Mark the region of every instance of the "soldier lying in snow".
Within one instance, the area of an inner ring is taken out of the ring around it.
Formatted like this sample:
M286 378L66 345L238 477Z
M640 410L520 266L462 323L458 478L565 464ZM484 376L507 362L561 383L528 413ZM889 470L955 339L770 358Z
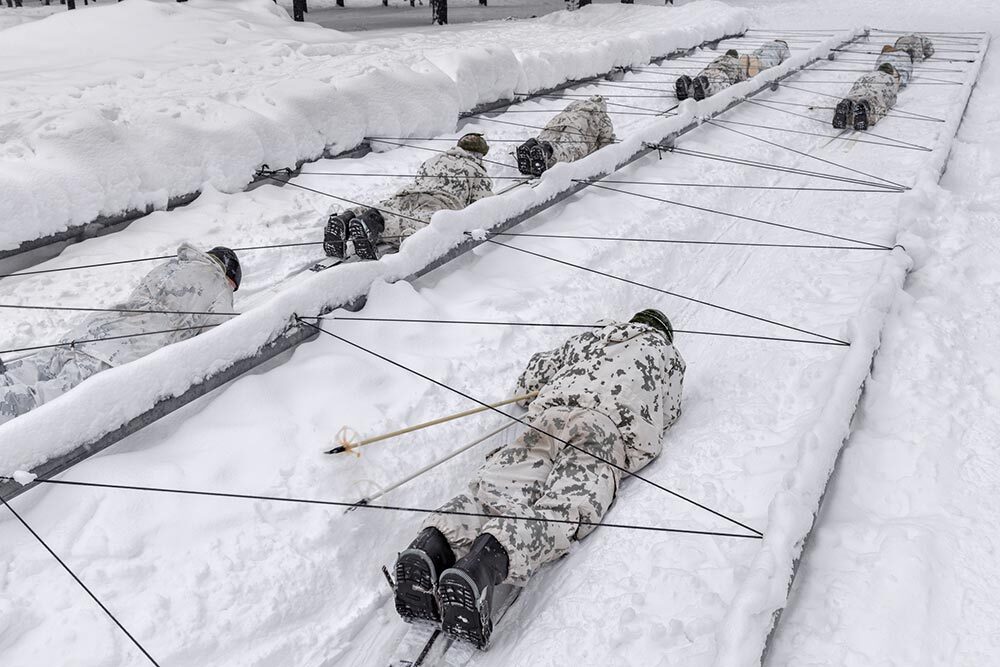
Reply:
M763 44L748 55L740 56L736 50L731 49L722 56L717 58L693 78L684 74L675 81L675 92L678 99L683 100L692 97L697 100L702 100L719 92L725 88L757 75L762 71L778 65L791 56L788 44L783 40L777 40Z
M850 124L857 131L866 130L883 118L896 103L901 77L891 64L883 63L877 71L864 74L855 82L847 96L836 107L832 125L838 129L844 129Z
M608 114L606 100L600 95L584 100L573 102L547 123L543 131L535 138L530 139L516 149L517 166L522 174L537 177L559 162L572 162L588 155L614 142L615 138L613 124Z
M876 71L884 64L890 64L899 75L900 79L900 87L904 87L908 84L913 72L913 60L908 52L889 45L885 45L875 64Z
M456 146L422 164L413 183L371 208L348 209L338 214L331 215L325 230L324 249L328 256L345 258L347 240L352 241L355 253L360 259L378 260L377 244L382 241L398 248L405 239L428 224L432 215L441 209L460 210L476 201L492 195L492 182L483 163L483 158L490 149L482 135L473 133L462 136Z
M916 34L910 34L898 38L895 43L895 48L906 52L910 55L912 62L919 62L931 57L935 52L933 42L928 38L922 35Z
M422 619L441 622L445 632L485 649L492 630L490 619L493 588L504 582L522 587L542 565L566 554L573 542L587 536L606 515L615 499L623 469L635 473L660 455L664 433L679 417L685 363L673 344L673 329L664 314L652 309L638 312L629 323L612 323L598 330L573 337L555 349L534 355L517 382L517 393L540 392L530 403L525 420L532 426L513 443L492 453L472 480L467 491L441 506L440 512L470 512L473 516L439 513L429 517L417 538L398 558L395 568L395 604L404 620ZM495 517L499 515L538 518L534 521Z
M4 373L0 374L0 423L4 423L66 392L96 373L133 361L167 345L190 338L202 331L197 327L222 322L221 318L208 313L232 313L233 292L238 289L242 276L240 264L234 252L220 246L206 253L183 243L177 251L177 257L148 273L119 309L143 311L170 311L166 314L137 312L102 312L92 314L70 334L67 342L120 337L116 339L45 350L7 364ZM141 335L169 329L169 333Z

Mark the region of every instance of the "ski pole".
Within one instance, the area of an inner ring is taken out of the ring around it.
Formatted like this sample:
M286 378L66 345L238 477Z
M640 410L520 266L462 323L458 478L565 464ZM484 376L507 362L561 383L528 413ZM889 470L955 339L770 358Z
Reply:
M384 496L394 490L477 445L482 443L497 435L513 426L516 422L511 421L481 437L438 460L433 462L418 470L401 480L371 496L360 499L356 504L359 506L368 504ZM346 513L352 511L356 507L346 509Z
M345 441L324 453L328 454L335 454L349 451L378 442L457 419L472 415L520 401L534 398L539 393L535 391L498 402L490 405L482 406L443 417L409 427L366 439L354 444Z

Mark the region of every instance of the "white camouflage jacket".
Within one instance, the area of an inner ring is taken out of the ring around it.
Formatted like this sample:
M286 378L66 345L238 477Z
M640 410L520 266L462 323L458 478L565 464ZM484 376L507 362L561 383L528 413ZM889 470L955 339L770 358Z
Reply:
M607 112L607 104L603 96L593 96L587 99L573 102L547 123L544 130L538 135L537 140L549 142L553 148L553 153L548 162L549 169L559 162L571 162L586 156L614 142L615 136L612 122Z
M443 154L425 161L420 167L413 183L396 193L395 197L404 197L418 195L434 201L437 210L460 210L476 201L492 195L492 180L488 175L481 155L458 147L453 147Z
M747 77L754 77L762 71L779 65L790 57L790 51L787 44L777 41L772 41L762 45L748 55L741 56L740 60L746 71Z
M901 50L896 50L880 54L876 61L874 69L878 70L881 65L888 63L895 69L900 76L900 86L904 87L908 84L913 72L913 62L908 52Z
M613 323L597 330L572 337L559 347L533 356L518 380L516 391L520 394L538 390L539 396L524 404L528 409L528 419L533 420L550 408L566 406L594 410L610 418L617 426L626 446L627 470L636 472L660 454L664 432L678 419L681 409L682 382L686 366L683 358L663 334L645 324Z
M146 310L212 312L233 312L233 291L220 264L212 256L185 243L178 248L177 257L156 268L146 275L125 302L114 307L129 309ZM89 318L72 332L68 340L93 339L222 323L227 319L222 316L127 313L97 313ZM118 339L80 346L77 350L112 366L122 365L151 353L159 348L197 335L202 330L196 328L171 333Z

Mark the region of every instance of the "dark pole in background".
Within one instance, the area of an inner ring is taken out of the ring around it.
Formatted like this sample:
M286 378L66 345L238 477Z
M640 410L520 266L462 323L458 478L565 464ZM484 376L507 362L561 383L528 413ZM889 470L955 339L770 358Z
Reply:
M443 25L448 24L447 15L447 0L431 0L432 14L432 24Z
M66 0L67 9L70 10L74 10L76 7L75 0Z
M306 5L306 0L293 0L293 17L294 21L300 22L304 22L304 14L307 10Z

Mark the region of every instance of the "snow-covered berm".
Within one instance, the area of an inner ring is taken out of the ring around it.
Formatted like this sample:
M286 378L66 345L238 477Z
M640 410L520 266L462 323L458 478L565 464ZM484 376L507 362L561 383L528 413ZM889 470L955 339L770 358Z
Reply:
M205 185L227 193L243 188L262 163L279 166L356 146L366 136L423 136L453 129L459 113L482 103L604 72L616 66L644 64L654 57L745 29L749 12L709 0L674 8L639 6L591 6L576 12L559 12L533 21L501 22L485 28L363 39L310 24L297 24L269 0L194 0L184 3L131 0L78 12L69 12L3 31L0 52L0 250L90 221L99 215L165 205L170 197L202 190ZM85 65L67 53L87 53Z
M288 328L295 314L307 316L356 300L376 281L394 282L416 273L465 240L466 232L493 227L551 199L573 186L574 181L611 173L647 143L655 143L695 121L818 57L862 32L858 29L831 36L749 81L737 84L702 102L686 101L673 116L650 119L612 145L576 162L555 165L534 187L523 187L499 196L485 198L460 211L441 211L434 215L433 224L409 238L400 253L372 262L348 264L320 274L309 274L312 279L282 289L270 299L211 331L161 350L131 363L96 375L64 396L0 426L4 447L0 449L0 473L31 468L100 438L146 412L163 399L181 395L191 387L240 360L251 357Z

